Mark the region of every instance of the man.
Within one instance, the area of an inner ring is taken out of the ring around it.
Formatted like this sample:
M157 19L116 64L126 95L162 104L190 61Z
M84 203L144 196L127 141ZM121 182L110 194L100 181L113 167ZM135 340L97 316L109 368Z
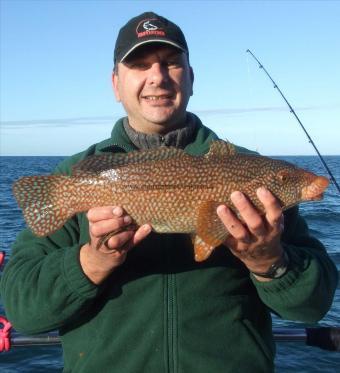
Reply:
M129 229L132 219L121 206L103 206L94 208L69 220L62 229L46 238L37 238L27 229L19 235L2 278L2 294L7 314L17 330L26 333L38 333L58 329L62 339L66 372L211 372L273 372L274 346L272 337L270 311L288 319L314 322L322 318L330 307L337 282L337 272L321 243L309 235L307 226L294 207L283 215L278 202L270 192L262 188L256 191L267 212L262 218L243 194L237 191L232 194L232 200L244 223L223 204L216 211L230 234L224 246L216 250L206 262L194 262L191 240L184 234L156 234L148 224L137 229ZM189 52L183 33L175 24L153 13L144 13L132 19L120 30L115 47L113 86L116 97L124 106L128 116L116 122L111 137L66 160L58 167L57 172L70 174L72 165L89 155L107 152L126 152L158 146L177 146L198 155L207 152L211 141L218 137L186 109L192 90L194 75L189 63ZM98 248L98 244L109 232L117 232Z

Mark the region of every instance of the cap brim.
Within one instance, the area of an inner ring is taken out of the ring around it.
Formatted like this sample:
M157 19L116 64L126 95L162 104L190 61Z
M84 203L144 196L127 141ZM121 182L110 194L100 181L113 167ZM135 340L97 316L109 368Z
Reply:
M187 50L179 45L171 41L159 39L149 39L136 44L128 50L125 54L120 60L119 62L123 62L129 54L141 46L146 44L153 43L161 43L171 45L187 53Z

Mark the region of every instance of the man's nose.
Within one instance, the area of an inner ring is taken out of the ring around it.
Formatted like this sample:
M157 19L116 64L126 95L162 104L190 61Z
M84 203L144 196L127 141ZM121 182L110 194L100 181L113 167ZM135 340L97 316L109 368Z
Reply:
M151 84L156 85L160 85L165 82L169 79L168 71L167 67L163 64L158 62L154 62L151 66L149 70L148 79L148 83Z

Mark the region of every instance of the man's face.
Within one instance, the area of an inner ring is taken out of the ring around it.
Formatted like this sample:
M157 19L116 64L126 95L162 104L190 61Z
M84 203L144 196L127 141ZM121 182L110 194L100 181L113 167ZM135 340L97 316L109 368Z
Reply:
M118 101L122 102L128 116L130 125L138 131L146 133L165 133L172 129L179 127L185 121L186 115L186 109L189 99L192 94L193 74L186 55L176 48L157 44L149 44L143 47L140 47L129 55L123 63L119 63L117 71L113 74L113 84L116 97Z

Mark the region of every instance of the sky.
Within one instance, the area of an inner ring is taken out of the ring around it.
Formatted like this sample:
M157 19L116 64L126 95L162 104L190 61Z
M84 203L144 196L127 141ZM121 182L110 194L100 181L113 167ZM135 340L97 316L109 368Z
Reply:
M268 155L314 155L315 151L285 103L266 75L246 50L250 49L269 72L294 109L322 155L340 154L340 1L136 1L46 0L34 1L0 0L1 7L0 94L1 104L0 155L69 155L82 151L94 143L109 137L113 124L125 113L120 104L115 101L111 85L114 45L119 29L131 18L145 11L153 11L170 19L181 27L189 45L190 61L195 73L194 94L189 103L188 110L195 113L222 138Z

